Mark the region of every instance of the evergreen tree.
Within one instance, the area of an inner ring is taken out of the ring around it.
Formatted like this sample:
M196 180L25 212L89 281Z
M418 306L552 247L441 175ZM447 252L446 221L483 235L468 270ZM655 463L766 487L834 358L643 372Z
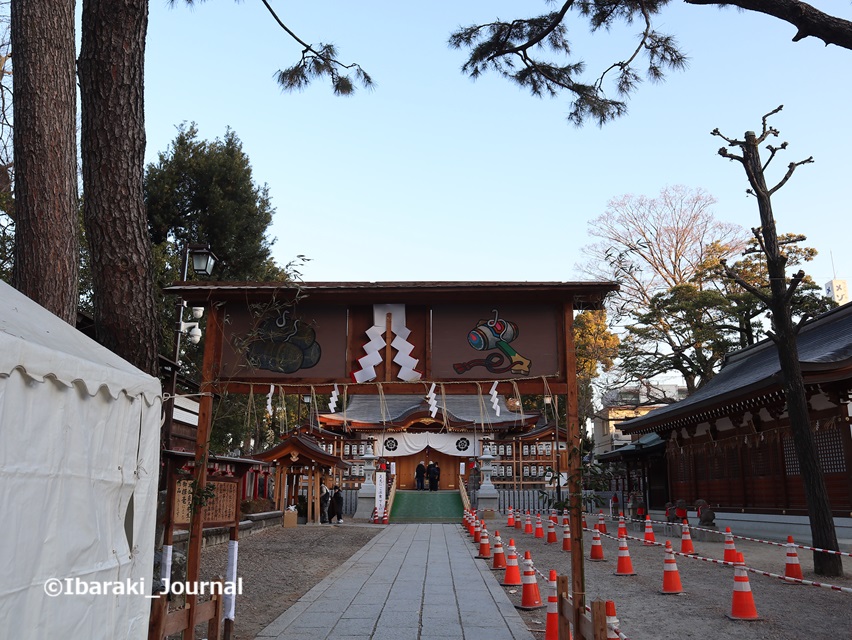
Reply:
M259 187L253 182L251 164L235 131L227 130L223 138L212 141L199 140L196 125L180 125L176 137L167 151L159 154L158 162L147 167L144 188L150 234L156 248L168 242L179 252L189 243L207 243L218 258L217 278L221 280L248 281L272 280L284 276L271 260L270 250L271 242L265 237L274 213L266 186Z

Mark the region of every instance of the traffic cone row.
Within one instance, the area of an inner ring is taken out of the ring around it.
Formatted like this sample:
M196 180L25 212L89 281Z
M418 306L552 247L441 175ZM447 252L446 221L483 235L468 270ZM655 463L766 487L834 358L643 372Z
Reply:
M479 544L481 537L481 524L480 520L476 519L474 523L473 530L473 544Z
M522 597L521 604L515 607L525 610L530 610L542 608L546 606L542 602L536 576L536 572L532 561L530 552L526 550L524 558L524 567L522 582Z
M541 514L539 513L536 517L536 521L534 535L535 538L545 538L542 522Z
M628 536L628 532L626 527L626 523L624 517L623 512L620 512L619 516L619 520L616 537L619 538L623 536L626 537Z
M548 521L548 527L546 540L546 544L555 543L557 542L557 538L555 528L555 524L552 519Z
M483 526L480 536L479 552L476 558L487 559L491 559L491 552L488 533L486 529Z
M600 537L600 531L596 529L593 534L592 543L590 549L590 554L589 561L604 561L604 555Z
M614 601L605 601L605 607L607 634L607 640L619 640L619 634L614 630L618 629L619 621L616 615L616 609Z
M792 536L788 536L787 545L785 571L785 578L791 578L799 580L803 580L803 575L800 563L798 557L795 544ZM800 582L786 582L786 584L803 584Z
M733 620L742 620L751 621L760 619L757 612L750 586L747 572L745 568L743 553L737 553L737 562L734 568L734 582L731 612L727 617Z
M504 550L503 550L501 537L499 531L495 530L493 555L492 570L506 569L506 562Z
M651 546L656 543L655 536L652 523L649 515L646 515L645 528L644 536L644 540L643 544L646 546Z
M730 527L726 527L724 546L724 551L723 560L726 562L737 562L737 552L734 543Z
M661 594L678 594L682 593L682 586L671 543L668 539L665 548L665 553L663 579Z
M695 554L694 546L691 537L687 520L684 520L682 528L681 545L681 553L688 555Z
M518 558L513 538L509 540L508 552L506 562L506 567L503 580L501 584L503 586L520 586L522 583L518 561Z
M623 535L619 537L619 548L615 575L622 576L630 576L637 575L633 569L632 561L629 554L629 550L627 544L627 538Z
M599 516L597 528L600 533L605 535L608 534L604 515L602 510L599 511Z
M549 572L548 588L547 611L546 617L545 640L559 640L558 635L558 628L559 624L558 611L557 580L557 573L554 569Z

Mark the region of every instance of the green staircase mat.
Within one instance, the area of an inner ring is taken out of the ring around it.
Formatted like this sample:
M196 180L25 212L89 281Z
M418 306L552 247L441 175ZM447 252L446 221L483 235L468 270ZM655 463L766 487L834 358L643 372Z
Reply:
M392 510L389 518L390 523L439 522L461 522L463 511L463 505L458 491L439 491L435 492L398 490L395 495Z

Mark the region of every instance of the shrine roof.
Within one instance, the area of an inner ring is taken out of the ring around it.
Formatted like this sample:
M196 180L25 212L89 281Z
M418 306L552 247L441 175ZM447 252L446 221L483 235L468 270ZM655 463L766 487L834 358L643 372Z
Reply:
M681 421L689 419L696 420L707 412L728 405L782 390L782 380L777 348L769 338L752 346L730 354L726 358L720 371L707 383L685 399L652 411L641 417L621 422L618 428L627 434L657 432L684 426ZM805 384L847 379L852 378L852 304L845 304L804 324L797 337L799 359Z
M489 427L500 430L535 424L539 417L538 413L518 413L510 411L503 396L497 396L500 415L498 416L488 396L466 395L436 396L438 412L433 420L430 415L428 403L424 395L353 395L345 409L338 412L318 415L319 421L327 426L346 423L354 428L381 428L385 426L398 426L422 421L431 422L442 422L441 414L445 415L448 421L455 426L466 424Z
M175 283L164 289L167 293L180 295L186 301L199 303L230 300L249 301L265 299L272 295L294 296L306 295L315 303L362 304L406 302L411 304L432 302L442 303L510 301L520 303L552 303L571 302L576 310L601 309L606 295L619 289L619 285L613 281L531 282L484 281L396 281L374 282L247 282L187 281Z

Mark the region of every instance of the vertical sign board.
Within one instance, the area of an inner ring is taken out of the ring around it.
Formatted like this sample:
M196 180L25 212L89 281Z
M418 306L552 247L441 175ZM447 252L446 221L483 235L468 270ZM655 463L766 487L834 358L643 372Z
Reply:
M386 488L387 484L386 473L385 471L377 471L375 474L375 481L376 491L375 498L376 512L381 519L386 501Z

